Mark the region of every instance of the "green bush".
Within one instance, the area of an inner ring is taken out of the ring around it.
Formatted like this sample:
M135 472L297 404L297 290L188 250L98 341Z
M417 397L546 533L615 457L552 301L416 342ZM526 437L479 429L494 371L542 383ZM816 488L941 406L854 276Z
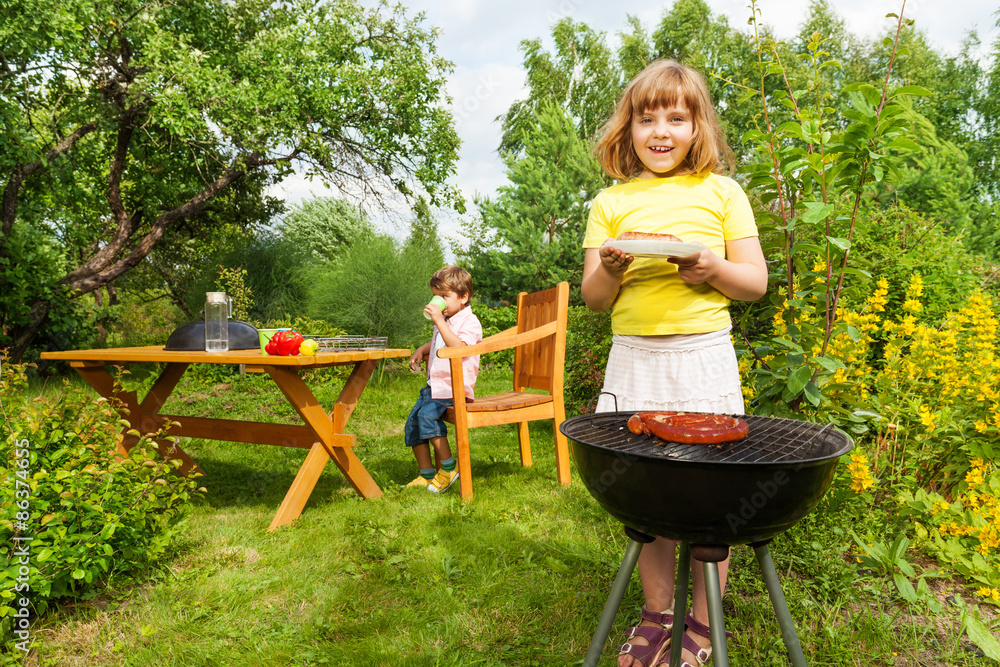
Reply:
M595 312L583 306L569 307L565 378L564 387L567 410L570 414L586 412L603 386L604 371L612 343L611 320L610 311Z
M603 386L604 370L611 345L610 312L596 313L583 306L572 306L568 309L567 338L564 379L564 392L568 414L583 413ZM485 337L495 334L514 326L516 322L516 305L491 308L478 301L473 303L473 310L482 323ZM512 365L515 356L512 349L486 355L482 362L494 365Z
M938 222L903 206L894 206L881 209L867 210L854 249L861 260L864 269L876 279L886 279L891 287L887 300L887 312L899 312L905 300L904 288L913 273L920 273L925 291L922 300L924 316L931 321L937 322L980 285L986 276L977 258L965 251L961 239L948 231ZM848 307L858 306L872 290L873 280L859 286L858 290L845 300Z
M3 410L5 436L0 443L0 504L4 509L0 525L0 542L27 546L27 554L11 549L0 565L0 642L10 649L22 598L30 601L31 616L45 612L53 601L62 598L86 599L95 596L100 587L112 578L139 570L165 554L180 528L179 522L192 500L203 493L195 481L181 476L157 454L153 437L166 437L161 433L141 439L123 460L115 454L123 423L110 401L90 398L84 390L67 386L50 397L28 397L25 367L3 362L0 368L0 406Z
M129 293L122 302L104 308L103 324L109 333L103 346L111 348L156 345L164 345L174 329L188 321L181 309L164 298L144 302Z
M18 327L24 327L30 319L31 308L37 301L48 301L50 309L41 330L31 343L25 355L25 359L37 360L40 352L51 349L62 349L88 345L92 342L94 327L94 311L87 309L82 299L71 299L66 288L57 282L65 265L57 248L58 243L49 231L23 225L15 225L10 234L1 239L0 258L0 348L13 344L12 335Z
M404 347L423 343L426 321L420 312L432 295L428 283L433 273L441 267L436 257L423 251L417 246L402 246L389 236L374 235L363 243L357 243L345 249L338 263L311 264L306 281L309 290L308 311L309 316L328 321L352 335L387 336L390 347Z
M305 309L308 276L307 268L311 260L309 255L284 239L267 233L262 233L249 242L243 242L214 254L202 267L197 276L184 290L187 310L196 315L204 306L206 291L220 291L219 269L220 265L232 271L242 269L246 271L242 287L252 293L252 304L247 315L249 322L254 323L301 314Z
M484 303L477 300L472 303L473 311L482 325L484 338L497 334L516 325L516 306L490 307ZM509 368L514 362L514 349L491 353L480 361L493 365L505 365Z

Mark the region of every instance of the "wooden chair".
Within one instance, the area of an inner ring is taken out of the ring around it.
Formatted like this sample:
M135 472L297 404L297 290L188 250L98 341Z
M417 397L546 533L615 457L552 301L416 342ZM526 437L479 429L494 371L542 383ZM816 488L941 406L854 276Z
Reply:
M515 352L513 391L478 398L469 403L461 390L454 392L454 406L448 409L444 419L456 426L457 457L461 498L466 500L472 497L472 485L468 430L476 427L502 424L517 423L522 466L532 466L528 421L551 419L553 424L558 482L564 486L570 483L568 442L558 427L565 419L563 381L569 288L568 283L563 282L551 289L534 293L519 293L517 300L517 323L515 327L486 338L478 345L439 349L438 358L450 360L452 387L463 387L462 358L513 348ZM548 393L530 392L526 389L540 390Z

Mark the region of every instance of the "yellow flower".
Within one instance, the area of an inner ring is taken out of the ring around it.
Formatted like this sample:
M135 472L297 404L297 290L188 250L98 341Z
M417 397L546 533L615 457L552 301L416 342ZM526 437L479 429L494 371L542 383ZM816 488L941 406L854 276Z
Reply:
M994 588L985 587L981 587L976 591L976 595L983 598L990 598L996 600L1000 600L1000 589Z
M936 414L930 412L926 405L921 405L919 409L920 422L925 426L928 432L934 431Z
M869 463L865 455L861 453L855 453L850 455L851 461L847 466L851 476L851 489L859 494L874 486L874 482L871 476Z
M877 288L869 298L868 305L874 313L884 312L887 301L886 297L889 290L887 279L881 278L877 282Z

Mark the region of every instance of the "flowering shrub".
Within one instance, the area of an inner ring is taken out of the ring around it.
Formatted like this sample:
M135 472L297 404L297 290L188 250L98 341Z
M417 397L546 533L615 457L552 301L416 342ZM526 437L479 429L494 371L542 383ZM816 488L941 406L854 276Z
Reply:
M856 310L841 307L836 315L843 328L831 338L826 354L828 373L815 375L823 400L814 412L850 428L855 422L842 420L846 408L871 420L870 445L859 442L846 465L852 491L862 495L878 485L897 489L906 514L913 519L917 543L979 587L980 598L1000 602L1000 472L988 465L1000 452L1000 358L997 354L998 319L989 296L976 291L938 323L929 322L923 306L924 282L920 274L913 274L907 281L898 306L889 313L886 298L893 286L881 279ZM745 383L751 386L750 395L760 390L761 376L752 373L745 354ZM774 322L779 337L791 323L779 315ZM798 319L807 321L813 314L802 309Z
M972 461L958 492L954 493L950 500L941 494L919 489L912 493L905 490L900 496L913 520L917 537L941 562L948 564L978 587L976 595L991 602L1000 603L1000 472L980 458Z
M983 293L974 293L962 307L947 316L942 324L936 326L919 321L921 282L915 279L910 281L901 319L883 322L881 330L885 337L882 363L869 379L877 400L876 409L892 423L898 425L896 438L902 438L906 453L905 459L894 452L896 472L906 471L913 475L918 484L931 490L950 489L963 479L971 459L991 460L998 453L997 438L1000 433L1000 360L996 349L998 319L991 309L991 300Z
M863 453L855 451L850 456L850 461L847 465L847 469L850 475L851 481L850 488L856 493L860 494L872 488L874 484L874 480L872 479L870 466L867 458Z

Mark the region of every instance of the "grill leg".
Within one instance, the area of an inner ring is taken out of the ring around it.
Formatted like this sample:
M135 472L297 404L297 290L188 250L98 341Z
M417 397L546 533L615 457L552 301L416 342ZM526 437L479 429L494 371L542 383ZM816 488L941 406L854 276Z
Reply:
M679 667L681 660L683 631L685 627L684 623L687 613L687 602L690 574L690 545L686 542L681 542L675 565L675 580L674 629L671 634L670 663L671 667Z
M593 637L583 663L583 667L596 667L623 598L643 545L640 541L632 537L629 544L601 616L597 629Z
M729 667L728 656L724 624L724 617L721 588L717 562L707 562L703 563L705 578L706 595L708 607L711 639L713 650L713 663L715 667Z
M784 642L789 653L790 661L793 667L806 667L807 663L783 594L773 562L766 544L753 546L755 554L768 590Z

